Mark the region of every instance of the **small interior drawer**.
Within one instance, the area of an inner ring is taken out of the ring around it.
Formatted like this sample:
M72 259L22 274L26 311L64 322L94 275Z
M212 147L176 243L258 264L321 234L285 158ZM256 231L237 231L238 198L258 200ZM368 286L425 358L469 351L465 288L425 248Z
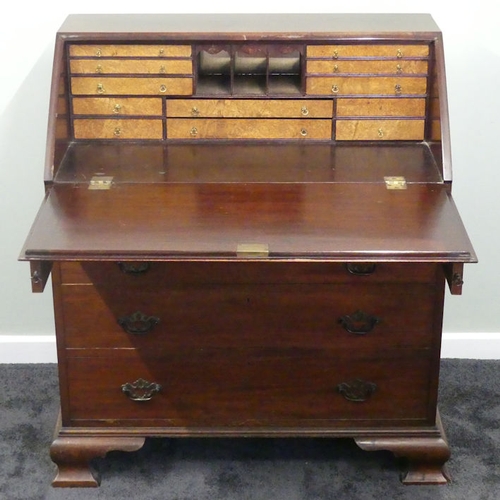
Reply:
M406 117L425 117L426 100L423 98L408 98L391 97L387 98L340 98L337 100L336 117L354 117L358 116L371 117L385 116Z
M150 57L190 57L192 53L192 49L190 45L161 45L157 44L151 45L115 44L117 45L103 44L71 44L69 47L69 53L71 57Z
M300 139L307 140L312 139L327 140L331 139L332 121L324 119L247 119L242 118L232 119L206 119L202 118L196 119L171 118L167 120L167 138L172 139Z
M387 119L383 120L336 120L336 140L377 140L381 141L388 140L424 140L424 120L408 120Z
M73 114L78 115L130 115L161 116L163 111L161 98L138 98L116 97L75 97L72 101Z
M74 95L122 95L126 94L131 95L190 95L192 92L192 78L176 77L165 78L113 77L106 77L71 77L71 90Z
M428 62L425 60L393 60L389 61L385 60L343 60L339 61L334 59L332 60L308 60L306 64L307 73L316 73L333 74L337 73L350 74L426 74L428 69Z
M331 118L333 111L333 102L329 100L280 100L274 99L270 100L226 99L194 99L190 100L182 99L172 99L167 101L167 117L184 117L239 118L321 118Z
M332 95L386 95L390 96L407 95L425 95L427 87L427 79L424 77L416 77L356 76L327 76L323 77L309 76L306 79L306 90L309 95L321 94Z
M164 60L162 59L151 59L147 60L141 59L93 59L89 60L83 59L72 59L70 62L70 72L73 74L168 74L192 74L193 66L191 60L175 59Z
M162 139L163 135L163 125L161 119L75 119L73 123L75 139Z
M336 45L308 45L306 53L307 57L349 58L354 57L381 57L392 58L421 57L427 57L429 54L429 45L418 45L394 44L389 45L367 44L354 44Z

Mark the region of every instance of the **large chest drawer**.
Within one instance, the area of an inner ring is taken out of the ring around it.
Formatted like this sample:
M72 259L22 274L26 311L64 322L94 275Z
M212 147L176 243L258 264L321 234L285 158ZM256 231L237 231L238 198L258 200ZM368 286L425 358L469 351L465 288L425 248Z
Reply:
M71 389L69 404L72 424L108 426L127 425L155 427L203 428L309 427L325 427L334 422L337 427L357 425L416 425L429 421L429 357L417 351L386 351L382 354L351 355L339 357L328 351L314 349L306 350L216 350L208 348L179 351L146 359L136 351L116 351L112 356L68 357L68 378Z
M284 285L205 284L146 288L138 286L125 287L78 285L62 286L61 299L65 322L65 346L69 348L101 348L132 347L155 351L159 350L170 351L179 347L210 347L231 348L264 347L319 347L354 350L387 345L425 348L431 345L433 336L432 328L437 292L433 285L318 285L296 284Z

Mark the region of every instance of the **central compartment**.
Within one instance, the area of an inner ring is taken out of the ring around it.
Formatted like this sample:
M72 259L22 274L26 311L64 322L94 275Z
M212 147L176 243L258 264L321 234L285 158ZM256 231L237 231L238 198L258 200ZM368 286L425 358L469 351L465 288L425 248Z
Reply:
M274 45L252 44L250 45L201 45L196 47L197 61L197 76L196 95L242 95L254 96L277 95L303 95L302 83L304 46L295 44L289 45Z

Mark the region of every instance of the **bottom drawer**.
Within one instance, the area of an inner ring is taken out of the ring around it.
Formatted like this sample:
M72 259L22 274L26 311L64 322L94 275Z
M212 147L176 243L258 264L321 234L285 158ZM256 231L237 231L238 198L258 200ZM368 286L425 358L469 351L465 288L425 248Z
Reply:
M341 358L334 351L295 349L283 350L263 349L200 349L147 357L135 350L103 350L88 357L76 353L66 360L69 388L69 415L63 415L65 425L105 425L163 426L188 428L205 427L324 427L330 424L338 427L394 425L422 425L432 420L435 409L430 407L430 391L431 357L427 351L395 350L384 351L382 356L362 354L350 359L346 356ZM150 399L136 402L132 399Z

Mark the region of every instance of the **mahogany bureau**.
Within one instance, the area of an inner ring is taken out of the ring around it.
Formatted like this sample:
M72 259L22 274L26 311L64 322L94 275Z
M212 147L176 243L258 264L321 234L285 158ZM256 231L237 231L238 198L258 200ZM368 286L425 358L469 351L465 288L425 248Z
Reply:
M89 461L112 450L138 451L147 437L229 436L260 437L351 437L365 450L389 450L408 460L403 483L445 483L449 448L436 410L445 283L453 294L461 294L463 264L477 260L451 196L451 160L442 35L429 15L77 15L69 16L56 36L45 175L46 196L20 256L30 262L33 291L40 292L52 274L60 380L61 417L50 453L59 470L54 486L98 486L99 478Z

